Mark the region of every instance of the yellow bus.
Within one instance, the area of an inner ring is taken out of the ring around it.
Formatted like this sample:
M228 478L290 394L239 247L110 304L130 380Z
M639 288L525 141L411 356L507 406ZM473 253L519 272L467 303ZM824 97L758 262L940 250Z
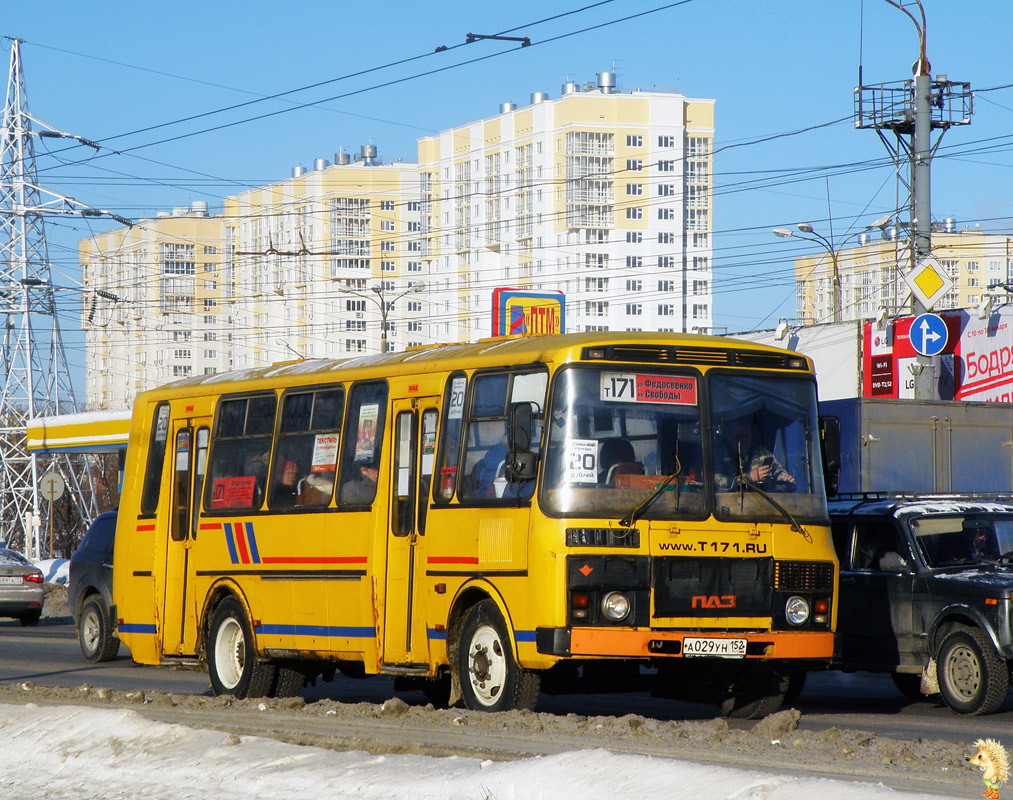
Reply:
M415 681L430 697L491 711L534 706L542 676L570 680L601 667L653 677L659 692L715 701L727 715L758 716L778 708L798 671L831 660L838 569L830 534L812 361L796 353L724 338L666 334L602 332L491 340L343 360L308 360L179 381L138 396L133 412L115 544L113 620L138 663L206 662L215 694L278 696L298 693L308 678L384 673Z

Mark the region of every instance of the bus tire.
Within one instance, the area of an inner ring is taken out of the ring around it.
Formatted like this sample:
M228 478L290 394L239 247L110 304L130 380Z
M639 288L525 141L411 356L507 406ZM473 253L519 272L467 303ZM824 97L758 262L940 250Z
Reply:
M954 631L946 636L941 645L937 660L937 673L941 695L947 706L955 713L974 715L990 714L998 710L1005 700L1009 687L1009 669L981 630L974 628L962 628Z
M462 628L457 661L458 676L465 705L468 709L495 712L516 709L533 709L539 692L539 674L518 667L512 652L506 624L495 603L487 598L468 609Z
M228 597L217 606L213 615L209 633L209 646L207 650L208 669L212 689L215 695L232 695L238 699L267 696L274 687L276 668L273 663L256 659L252 629L242 605L233 597Z
M759 665L752 667L746 664L740 667L729 671L719 670L715 689L715 700L722 714L730 718L745 719L760 719L774 713L783 705L790 683L789 672Z
M86 660L95 663L111 661L118 653L120 642L113 634L109 613L99 595L93 595L84 602L79 616L77 632L81 650Z
M274 685L271 692L271 696L282 698L299 696L306 683L306 677L304 673L296 669L287 666L277 665Z

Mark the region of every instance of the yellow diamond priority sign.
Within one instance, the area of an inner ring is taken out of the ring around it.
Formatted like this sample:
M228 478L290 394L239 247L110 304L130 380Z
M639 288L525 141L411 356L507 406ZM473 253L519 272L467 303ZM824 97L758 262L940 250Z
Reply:
M918 263L915 268L902 276L904 280L915 296L926 309L930 309L948 292L953 288L953 281L936 258L932 256L927 256Z

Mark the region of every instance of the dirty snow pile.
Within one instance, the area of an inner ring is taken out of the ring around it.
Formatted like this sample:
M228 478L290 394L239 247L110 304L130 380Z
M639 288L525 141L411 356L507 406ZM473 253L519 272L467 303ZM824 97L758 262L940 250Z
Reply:
M135 712L67 706L0 705L0 796L10 798L30 797L34 800L104 800L119 797L153 800L248 800L287 797L357 798L363 800L593 800L629 797L762 798L769 800L887 800L911 800L930 797L863 783L765 774L642 756L618 755L599 749L507 762L493 762L461 757L439 758L410 755L375 756L360 752L341 752L149 721ZM975 787L968 785L966 796L976 795Z

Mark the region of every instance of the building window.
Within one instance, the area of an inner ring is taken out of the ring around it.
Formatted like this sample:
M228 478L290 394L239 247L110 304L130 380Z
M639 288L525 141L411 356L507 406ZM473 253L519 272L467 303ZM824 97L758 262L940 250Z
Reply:
M637 268L643 266L643 258L640 256L626 256L626 266L629 268Z
M626 163L627 165L627 171L638 172L643 170L643 159L628 159Z
M658 256L658 267L664 269L672 269L676 267L676 260L674 256Z
M675 316L675 308L674 304L658 304L658 316Z
M395 271L395 261L381 261L381 271L391 272Z
M659 171L664 172L676 172L676 160L660 160L657 165Z
M664 207L658 209L658 220L672 220L676 219L675 209Z
M626 239L627 243L641 243L643 235L641 231L626 231Z
M675 233L673 232L660 232L658 235L658 242L661 244L676 244Z
M672 184L658 184L658 196L675 196L676 192L675 186Z
M676 146L676 137L672 136L662 135L658 137L658 146L662 148L671 148Z
M387 200L385 201L380 201L380 210L385 211L395 211L395 205L394 201Z
M631 207L626 209L626 218L629 220L639 220L643 219L643 209L639 207Z
M658 280L658 292L673 292L675 289L675 282L671 280Z
M634 316L638 316L642 315L642 304L638 303L628 303L625 307L627 315Z
M626 139L626 143L628 147L643 147L643 139L642 135L627 135Z
M627 279L625 286L627 291L632 291L634 292L642 290L642 281L638 279Z
M381 220L380 227L381 231L391 232L395 232L395 222L392 220Z
M627 184L626 191L628 196L643 196L643 184Z
M396 247L395 243L392 241L381 241L381 251L386 252L394 252Z

